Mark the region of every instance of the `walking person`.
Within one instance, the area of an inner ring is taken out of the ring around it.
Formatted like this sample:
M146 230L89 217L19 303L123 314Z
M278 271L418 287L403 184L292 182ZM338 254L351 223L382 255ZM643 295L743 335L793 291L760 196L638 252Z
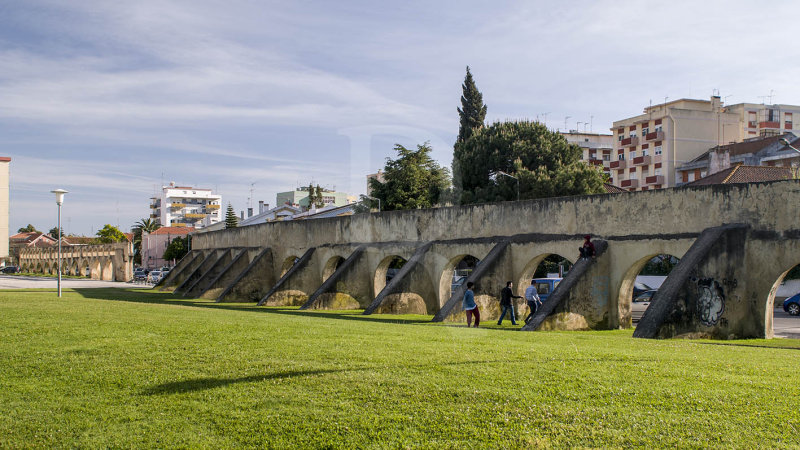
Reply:
M466 312L467 324L470 328L473 316L475 320L475 325L473 326L478 328L480 320L480 313L476 303L475 304L473 288L474 284L473 282L467 282L467 290L464 295L462 302L462 307Z
M537 290L536 282L533 279L530 286L526 290L524 295L530 310L524 321L527 324L537 311L539 307L542 303Z
M512 325L516 325L516 318L512 298L522 298L521 296L517 296L513 295L512 288L513 284L510 280L506 283L506 287L501 290L501 298L500 305L501 303L502 312L499 320L497 325L501 325L506 313L510 311L510 316L512 323Z

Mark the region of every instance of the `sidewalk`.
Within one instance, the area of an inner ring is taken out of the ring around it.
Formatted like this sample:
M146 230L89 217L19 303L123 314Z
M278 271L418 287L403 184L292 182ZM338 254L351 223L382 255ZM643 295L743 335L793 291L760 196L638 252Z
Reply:
M4 275L0 275L0 289L57 289L57 278ZM61 289L82 288L107 288L111 287L122 288L141 288L150 289L151 285L122 282L103 281L86 279L72 279L62 278Z

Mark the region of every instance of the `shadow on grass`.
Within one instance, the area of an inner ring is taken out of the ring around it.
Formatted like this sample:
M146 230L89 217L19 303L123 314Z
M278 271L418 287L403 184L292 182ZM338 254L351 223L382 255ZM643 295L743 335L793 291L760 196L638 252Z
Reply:
M241 304L217 303L210 300L183 299L175 297L173 293L150 290L110 288L76 288L72 290L85 298L101 300L122 301L138 303L173 305L258 313L287 315L305 317L323 317L332 319L399 324L430 324L430 318L393 317L384 315L374 316L363 316L361 310L333 311L323 310L302 310L292 307L259 307L254 304Z
M199 378L161 384L144 389L141 394L150 396L157 395L177 394L191 392L207 390L234 384L287 379L299 377L337 373L365 371L372 370L386 370L386 367L355 367L353 368L331 369L297 370L287 371L265 374L231 378ZM482 364L497 364L522 363L526 361L502 360L480 360L478 361L460 361L431 364L413 364L398 366L397 369L428 369L436 367Z

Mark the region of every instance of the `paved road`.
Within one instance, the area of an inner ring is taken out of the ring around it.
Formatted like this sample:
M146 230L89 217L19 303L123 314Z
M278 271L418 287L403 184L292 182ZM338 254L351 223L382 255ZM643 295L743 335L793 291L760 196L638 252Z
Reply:
M0 275L0 289L15 289L48 288L57 289L57 281L55 278ZM62 278L62 289L77 288L106 288L110 287L125 288L141 287L142 288L150 288L150 285L119 282L104 281L85 279L74 279Z

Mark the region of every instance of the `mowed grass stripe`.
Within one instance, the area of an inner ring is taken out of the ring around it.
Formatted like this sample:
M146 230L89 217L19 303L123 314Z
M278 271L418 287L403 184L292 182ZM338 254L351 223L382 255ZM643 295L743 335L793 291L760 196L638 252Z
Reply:
M683 340L655 341L632 339L630 331L528 333L428 323L427 316L360 316L352 312L307 312L175 299L169 294L138 290L90 289L66 292L60 301L52 292L0 292L0 447L9 447L288 447L534 447L538 446L641 447L800 447L797 377L800 350L719 345ZM767 341L746 341L748 345L763 345Z

